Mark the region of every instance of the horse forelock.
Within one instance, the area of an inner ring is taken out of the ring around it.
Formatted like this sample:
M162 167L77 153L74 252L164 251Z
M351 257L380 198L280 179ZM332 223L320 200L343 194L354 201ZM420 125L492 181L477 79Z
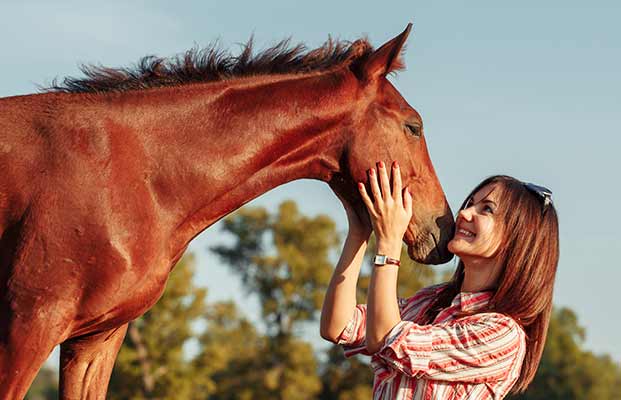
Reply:
M80 69L85 77L66 77L59 83L55 78L49 87L41 88L45 92L86 93L121 92L131 90L205 82L209 82L256 75L296 74L325 71L362 60L372 53L373 49L367 39L360 39L354 42L334 40L330 38L320 47L310 50L302 43L292 46L289 39L282 40L277 44L253 55L253 38L243 45L241 52L236 56L219 47L217 41L205 48L196 47L176 56L169 58L145 56L135 66L115 68L92 65L82 65Z

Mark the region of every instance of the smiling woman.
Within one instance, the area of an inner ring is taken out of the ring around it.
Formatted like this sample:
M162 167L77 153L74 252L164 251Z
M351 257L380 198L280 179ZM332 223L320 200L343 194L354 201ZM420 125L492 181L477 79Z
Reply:
M396 285L399 262L400 242L411 213L412 199L408 191L401 188L399 168L396 161L392 169L392 186L385 167L380 162L377 175L374 169L369 170L372 195L367 194L364 184L359 187L370 217L370 225L349 212L350 232L327 294L322 313L322 337L344 346L346 356L362 353L370 356L375 375L373 399L483 399L502 398L510 392L523 392L533 379L543 351L552 305L552 293L559 253L558 221L549 190L506 176L493 176L480 183L469 195L458 213L454 237L449 243L449 250L461 259L451 281L423 289L409 299L396 299ZM356 283L371 224L377 238L377 252L366 304L355 305Z
M457 269L443 296L439 296L427 314L430 319L436 311L448 304L448 299L458 292L469 292L490 290L493 294L486 309L507 315L514 319L526 333L526 352L520 375L514 387L515 391L525 390L535 374L542 354L552 307L552 295L559 255L559 240L558 217L551 199L551 191L539 186L522 182L509 176L500 175L487 178L475 188L461 207L457 219L457 231L453 240L449 244L449 249L460 258Z
M480 262L491 258L496 254L501 243L502 235L502 224L495 218L502 189L497 183L491 183L483 187L469 198L458 214L460 223L457 228L454 238L449 243L449 248L453 254L458 254L462 261L467 260L469 264L474 265L484 264L492 268L491 274L487 274L490 281L496 279L500 270L500 265ZM477 284L475 288L490 286L483 283Z

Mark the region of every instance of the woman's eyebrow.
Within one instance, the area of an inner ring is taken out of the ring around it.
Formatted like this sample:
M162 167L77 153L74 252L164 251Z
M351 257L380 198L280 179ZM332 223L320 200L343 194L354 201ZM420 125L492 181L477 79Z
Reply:
M465 203L468 205L474 205L480 203L490 203L497 207L498 207L497 203L496 203L492 200L490 200L486 198L484 198L478 201L475 201L474 197L470 197L468 201Z
M482 200L483 203L490 203L497 207L497 205L494 201L486 199Z

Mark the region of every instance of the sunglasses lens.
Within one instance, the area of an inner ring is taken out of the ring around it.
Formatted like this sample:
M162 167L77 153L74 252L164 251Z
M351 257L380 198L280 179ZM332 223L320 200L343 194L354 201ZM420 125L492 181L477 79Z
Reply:
M548 205L552 203L552 191L548 188L531 183L524 183L525 187L536 194L544 200L544 208L548 206Z

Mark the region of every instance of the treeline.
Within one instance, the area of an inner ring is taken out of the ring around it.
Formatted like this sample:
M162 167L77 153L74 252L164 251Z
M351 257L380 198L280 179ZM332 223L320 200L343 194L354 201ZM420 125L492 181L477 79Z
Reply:
M330 257L340 250L341 239L332 220L326 216L307 217L301 214L293 201L281 203L277 213L271 214L264 208L244 207L224 220L223 228L233 239L232 245L211 248L241 279L246 292L232 294L232 297L256 296L260 305L260 324L252 323L233 302L208 302L206 289L194 284L195 261L192 255L185 256L172 271L164 296L147 314L131 323L114 368L108 393L108 399L207 399L211 400L290 399L350 400L371 398L372 373L365 358L345 359L337 345L320 352L302 338L301 331L311 328L318 335L318 315L333 267ZM544 355L535 380L527 392L512 398L522 400L621 399L621 367L607 356L597 356L583 348L585 332L570 309L560 308L553 314ZM410 296L422 287L446 279L431 268L406 261L399 276L399 296ZM56 373L44 367L30 390L28 399L52 399L57 397ZM358 300L364 303L369 279L367 267L360 279ZM404 251L402 260L409 260Z

